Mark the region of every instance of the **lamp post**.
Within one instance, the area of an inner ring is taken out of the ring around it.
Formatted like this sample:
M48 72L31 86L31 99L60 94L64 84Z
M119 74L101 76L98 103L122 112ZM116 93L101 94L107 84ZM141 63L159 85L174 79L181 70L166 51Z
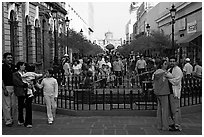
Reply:
M67 55L68 53L68 45L69 31L69 27L70 21L68 17L68 15L65 20L66 25L67 29L67 43L66 50L67 48L66 53Z
M57 44L56 31L56 25L55 27L56 23L57 15L57 11L58 10L54 9L52 10L52 14L54 22L54 42L55 40L54 48L54 52L55 50L54 55L54 59L57 60L58 60L58 56L57 52L58 52L57 48Z
M174 28L175 18L176 10L174 4L173 4L170 10L171 17L172 21L172 52L174 56L174 47L175 49L174 44Z
M150 25L148 24L147 23L146 27L148 39L148 47L149 45L149 39L150 29ZM148 50L148 57L149 55L149 48Z
M150 25L148 23L146 26L147 34L148 37L149 35L150 29Z
M81 35L83 32L82 28L80 31Z

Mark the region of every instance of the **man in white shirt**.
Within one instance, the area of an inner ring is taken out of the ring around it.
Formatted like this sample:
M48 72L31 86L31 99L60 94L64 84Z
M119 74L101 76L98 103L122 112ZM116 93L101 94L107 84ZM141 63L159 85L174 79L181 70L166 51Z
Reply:
M171 74L172 72L173 78L169 80L170 96L169 94L170 109L171 117L173 121L173 125L169 126L172 128L169 130L174 131L180 131L182 130L181 125L181 116L180 105L181 89L181 81L183 76L183 72L181 70L177 65L176 58L174 57L170 57L170 60L169 58L171 68L168 70Z
M145 72L147 64L146 65L146 61L145 61L143 56L141 56L141 58L136 62L136 66L135 69L137 74L140 74ZM142 86L142 81L144 80L144 76L142 75L140 75L139 78L140 82L140 86Z
M186 77L188 78L192 75L193 69L193 67L190 63L190 59L188 58L186 58L186 63L183 68L184 75L188 76Z

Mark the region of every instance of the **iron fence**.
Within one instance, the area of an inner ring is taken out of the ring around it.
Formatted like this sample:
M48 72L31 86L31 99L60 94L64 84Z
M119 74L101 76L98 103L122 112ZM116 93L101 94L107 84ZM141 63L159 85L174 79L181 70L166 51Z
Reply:
M83 76L72 76L68 77L67 81L64 86L62 80L60 81L57 76L59 84L59 91L57 101L57 107L60 108L74 110L108 110L119 109L142 110L155 110L157 107L156 97L153 92L152 83L150 79L150 74L146 74L144 81L142 82L142 86L138 86L139 81L137 80L135 85L131 82L133 77L127 76L121 76L122 84L120 85L118 81L111 81L114 83L106 83L106 87L101 87L101 83L102 77L91 77L94 82L93 87L89 88L81 88L82 81L84 80ZM189 106L203 103L202 102L202 80L194 77L187 78L185 76L182 80L182 86L180 103L181 107ZM34 103L39 104L45 105L43 98L43 94L42 90L38 90L35 95ZM117 85L114 87L115 83Z

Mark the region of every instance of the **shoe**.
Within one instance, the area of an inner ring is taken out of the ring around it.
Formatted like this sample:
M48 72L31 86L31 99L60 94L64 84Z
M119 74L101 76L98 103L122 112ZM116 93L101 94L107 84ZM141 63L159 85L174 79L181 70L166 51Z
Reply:
M182 129L180 125L179 124L175 124L175 127L176 131L182 131Z
M25 127L29 128L32 128L32 125L28 125Z
M18 121L18 126L23 126L25 124Z
M51 124L54 122L50 121L47 123L51 125Z
M12 127L12 123L9 123L5 125L8 127Z
M30 98L34 96L35 95L31 94L27 97Z

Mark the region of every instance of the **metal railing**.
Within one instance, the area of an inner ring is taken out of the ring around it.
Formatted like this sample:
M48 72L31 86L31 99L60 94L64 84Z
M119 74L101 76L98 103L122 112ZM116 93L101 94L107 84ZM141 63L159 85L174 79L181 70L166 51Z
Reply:
M101 87L101 83L103 78L99 77L91 78L95 82L93 87L89 88L81 88L81 84L84 78L81 76L70 76L67 81L65 85L62 85L62 83L60 80L59 87L59 93L57 101L57 107L59 108L75 110L108 110L119 109L142 110L154 110L157 108L156 97L153 92L152 83L149 77L145 76L144 80L141 87L138 87L136 83L135 85L130 82L132 77L128 76L122 76L120 77L122 81L122 85L117 84L116 87L113 87L114 83L107 83L106 87ZM194 105L202 103L202 80L194 77L186 78L185 76L182 80L182 87L180 103L181 107ZM34 104L40 104L45 105L43 98L43 93L41 89L35 94ZM144 74L147 75L151 74ZM115 81L116 83L119 82ZM136 82L139 83L139 81Z

